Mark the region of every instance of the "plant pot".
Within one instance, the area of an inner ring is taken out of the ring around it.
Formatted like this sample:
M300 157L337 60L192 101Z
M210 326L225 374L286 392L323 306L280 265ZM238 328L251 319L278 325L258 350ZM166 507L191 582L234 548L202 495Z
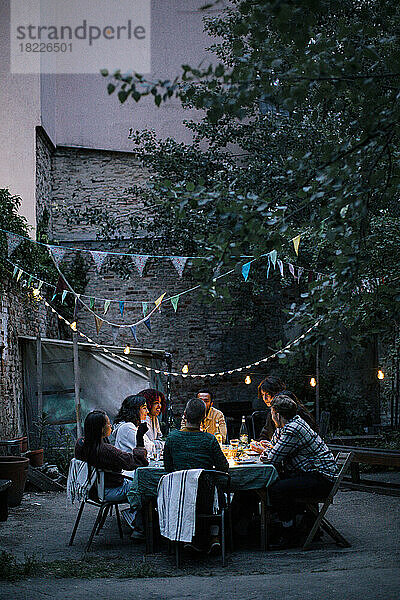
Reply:
M28 448L28 441L27 436L22 436L18 438L17 437L15 441L19 442L20 450L21 453L23 453L27 452Z
M18 506L21 502L27 477L27 473L29 464L29 459L16 456L0 456L0 479L11 480L12 484L8 491L8 506L13 507Z
M43 465L44 461L44 451L42 447L41 449L33 450L28 451L25 456L29 459L29 462L32 467L39 467Z

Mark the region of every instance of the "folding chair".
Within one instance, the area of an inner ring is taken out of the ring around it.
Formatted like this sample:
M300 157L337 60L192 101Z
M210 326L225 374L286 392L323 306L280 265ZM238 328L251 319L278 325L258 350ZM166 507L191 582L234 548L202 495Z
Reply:
M269 412L268 410L259 410L253 412L250 417L252 429L252 438L257 439L264 425Z
M340 452L336 457L336 463L340 466L340 470L334 485L329 495L325 498L313 497L315 498L296 498L296 502L306 505L307 509L317 517L309 533L303 546L303 550L308 550L319 528L323 529L340 547L350 547L351 545L333 526L325 517L325 515L330 505L333 504L333 499L346 472L350 465L353 455L352 453L348 453ZM324 504L319 511L318 504Z
M112 515L112 509L115 508L115 511L120 538L123 539L123 533L118 505L122 504L126 504L127 500L113 501L104 501L104 476L105 472L112 472L96 469L88 465L88 482L85 495L82 500L69 542L70 547L73 543L75 536L83 511L85 504L90 504L99 508L95 521L85 548L85 553L89 551L95 535L100 533L108 515ZM83 461L78 461L78 459L71 459L71 466L74 460L83 464ZM129 477L124 475L125 479L133 479Z
M230 490L230 482L231 478L229 474L224 472L212 470L204 470L199 477L208 477L211 487L217 490L218 498L218 509L216 513L206 513L196 512L196 523L201 520L210 521L219 521L220 524L221 536L222 565L225 566L226 548L226 526L228 526L230 546L232 550L233 539L230 501L231 497ZM178 569L181 562L181 549L184 542L174 541L176 564Z

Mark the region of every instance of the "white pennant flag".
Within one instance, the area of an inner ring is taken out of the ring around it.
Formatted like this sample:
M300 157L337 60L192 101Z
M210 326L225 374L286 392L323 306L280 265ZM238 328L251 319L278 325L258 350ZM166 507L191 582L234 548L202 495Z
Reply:
M170 257L171 261L177 271L179 275L179 277L183 277L182 276L188 257L172 256Z
M277 262L282 278L284 275L284 267L283 262L279 259L278 258Z
M95 263L97 271L99 274L103 265L106 258L107 258L108 254L107 252L99 251L90 251L90 253Z
M298 267L298 282L300 278L303 273L304 269L303 267Z
M290 263L288 263L289 272L290 272L295 279L296 279L294 268L294 265Z
M55 246L49 246L51 253L52 256L57 266L58 267L62 261L66 252L66 249L61 247Z
M12 233L6 233L8 248L8 257L10 257L12 253L16 250L23 240L23 238Z
M145 266L149 257L148 255L132 255L132 260L134 263L138 271L140 277L142 277Z

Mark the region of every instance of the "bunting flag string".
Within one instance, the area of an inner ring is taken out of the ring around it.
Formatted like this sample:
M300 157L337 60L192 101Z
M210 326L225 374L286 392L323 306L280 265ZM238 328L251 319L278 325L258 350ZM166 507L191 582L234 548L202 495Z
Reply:
M147 366L136 362L126 357L117 354L105 346L96 342L88 336L76 328L76 324L69 321L57 312L43 297L39 296L46 306L48 308L69 326L73 328L78 334L103 352L122 362L130 364L132 366L168 376L187 378L203 378L230 375L234 373L245 371L262 364L272 359L286 356L288 352L293 346L297 346L313 330L321 324L322 317L312 324L305 332L272 354L249 364L229 370L217 372L203 373L196 373L184 374L179 372L167 371ZM118 328L115 332L113 327L113 335L115 341L118 335Z

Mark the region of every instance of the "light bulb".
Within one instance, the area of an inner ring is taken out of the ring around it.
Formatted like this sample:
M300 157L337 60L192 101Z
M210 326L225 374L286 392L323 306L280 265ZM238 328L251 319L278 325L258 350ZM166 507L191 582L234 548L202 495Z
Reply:
M123 352L127 355L130 354L130 347L131 346L127 345L124 350Z
M40 289L36 288L33 288L32 293L34 297L38 297L40 294Z
M248 385L251 384L251 380L252 381L250 376L248 374L245 378L244 382Z
M381 369L380 368L377 372L377 378L381 380L383 380L385 376L383 370Z
M315 378L313 376L310 380L310 386L312 387L316 387L317 383Z
M70 323L70 327L73 331L77 331L77 325L76 321L72 321L74 322Z
M187 372L188 374L189 368L188 364L184 364L186 365L183 365L182 369L182 373L186 374Z

